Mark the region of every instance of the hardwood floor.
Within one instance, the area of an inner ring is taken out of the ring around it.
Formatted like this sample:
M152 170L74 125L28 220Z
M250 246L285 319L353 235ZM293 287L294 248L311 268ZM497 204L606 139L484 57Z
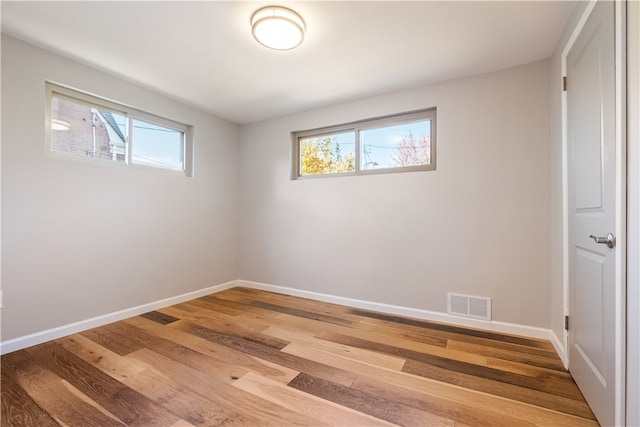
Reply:
M394 425L419 426L597 426L592 413L549 342L388 315L245 288L235 288L5 355L1 359L1 380L2 426L268 426L371 426Z

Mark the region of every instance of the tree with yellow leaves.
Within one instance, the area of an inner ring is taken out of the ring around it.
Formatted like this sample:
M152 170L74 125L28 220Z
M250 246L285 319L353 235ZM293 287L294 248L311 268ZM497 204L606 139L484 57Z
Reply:
M349 153L343 160L340 145L334 138L333 142L329 136L324 137L320 137L304 139L300 139L300 171L301 175L309 175L329 173L349 172L355 170L355 154Z

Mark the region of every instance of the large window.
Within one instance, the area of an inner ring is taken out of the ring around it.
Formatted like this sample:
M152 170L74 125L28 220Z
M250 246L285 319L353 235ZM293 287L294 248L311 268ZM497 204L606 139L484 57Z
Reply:
M188 126L97 97L49 83L47 84L48 110L49 149L52 152L105 160L119 163L146 166L181 172L191 177L192 130Z
M339 175L435 170L435 131L436 109L429 109L420 111L336 126L293 133L294 155L293 178L314 176Z

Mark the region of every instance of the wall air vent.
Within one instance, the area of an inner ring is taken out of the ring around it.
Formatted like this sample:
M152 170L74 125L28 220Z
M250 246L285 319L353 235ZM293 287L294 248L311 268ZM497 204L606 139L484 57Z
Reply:
M480 297L460 294L448 293L448 314L485 320L491 320L491 298L485 297Z

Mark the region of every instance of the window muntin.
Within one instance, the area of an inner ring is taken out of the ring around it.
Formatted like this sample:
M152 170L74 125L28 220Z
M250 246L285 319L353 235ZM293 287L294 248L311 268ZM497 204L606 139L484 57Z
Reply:
M310 176L381 173L435 170L435 109L429 109L387 117L372 119L354 123L325 128L293 133L294 145L294 179Z
M191 176L191 165L192 133L190 127L103 99L47 82L48 108L49 150L54 152L114 161L120 163L137 165L179 171Z

